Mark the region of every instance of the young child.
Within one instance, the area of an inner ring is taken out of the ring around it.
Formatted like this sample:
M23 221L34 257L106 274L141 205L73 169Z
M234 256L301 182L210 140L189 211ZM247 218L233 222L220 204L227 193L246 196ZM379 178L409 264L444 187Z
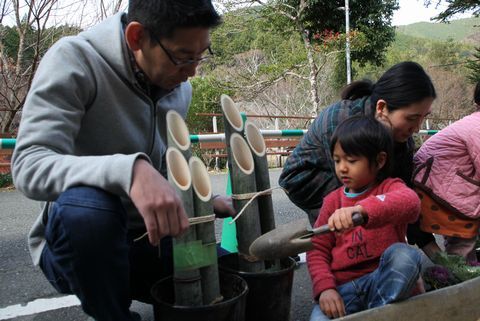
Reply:
M413 176L413 180L421 199L421 213L420 228L426 232L444 235L446 253L460 256L464 258L469 265L479 266L476 254L476 243L480 226L480 81L476 86L474 92L474 102L476 106L476 111L443 129L423 143L414 158L415 171ZM437 253L441 249L437 247ZM435 257L431 258L436 261Z
M392 156L393 140L388 129L372 117L354 116L343 121L334 132L331 142L331 152L334 160L336 176L344 185L326 196L315 226L319 226L327 223L334 232L313 237L315 249L307 253L307 262L313 285L314 298L317 303L312 312L310 321L328 320L407 298L411 295L419 278L421 267L421 254L415 249L405 244L407 224L417 221L420 209L420 201L416 193L410 189L399 179L388 178L390 160ZM353 227L352 216L355 212L360 212L366 222L361 226Z

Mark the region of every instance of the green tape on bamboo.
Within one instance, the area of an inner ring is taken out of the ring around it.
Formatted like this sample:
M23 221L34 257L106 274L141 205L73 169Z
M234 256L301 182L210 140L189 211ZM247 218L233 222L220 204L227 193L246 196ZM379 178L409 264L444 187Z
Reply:
M192 242L182 244L178 244L174 245L173 250L173 254L174 266L175 270L187 270L196 269L214 264L217 260L216 248L216 244L212 243L212 244L203 245L201 241L197 240Z
M224 220L222 230L221 243L221 247L231 253L235 253L238 252L238 243L237 238L236 227L235 223L230 224L233 218L228 218ZM226 195L231 195L232 193L230 173L227 171L227 180ZM246 114L242 111L241 116L244 124L247 118Z
M238 246L236 234L236 227L235 223L230 224L233 218L224 219L222 230L221 245L222 248L232 253L238 252ZM226 195L230 196L232 194L230 174L227 172L227 180Z

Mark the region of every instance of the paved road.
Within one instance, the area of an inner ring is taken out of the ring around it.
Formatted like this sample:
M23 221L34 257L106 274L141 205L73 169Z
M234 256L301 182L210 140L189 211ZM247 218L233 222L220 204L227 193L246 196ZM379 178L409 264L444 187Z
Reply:
M48 321L52 320L67 321L85 321L88 317L81 311L80 306L66 302L66 308L58 308L65 298L58 295L45 279L40 271L32 266L26 244L26 236L39 210L37 203L27 199L16 191L2 191L0 197L0 320L31 321ZM291 321L300 321L307 320L311 309L310 292L310 281L305 264L300 264L294 274L294 282L292 295L291 316ZM276 189L273 193L276 221L277 225L286 223L296 219L305 217L302 211L293 205L282 191ZM151 306L137 302L133 302L132 310L139 312L145 321L154 321ZM226 183L226 178L225 174L211 175L214 193L224 194ZM270 174L272 186L277 185L280 170L272 170ZM52 309L46 312L34 313L35 304L31 301L37 302L43 312L47 308ZM220 233L222 223L217 224L217 232ZM48 299L47 301L34 301L43 298ZM13 313L17 317L7 317ZM20 316L23 312L30 314ZM34 312L26 312L29 308Z

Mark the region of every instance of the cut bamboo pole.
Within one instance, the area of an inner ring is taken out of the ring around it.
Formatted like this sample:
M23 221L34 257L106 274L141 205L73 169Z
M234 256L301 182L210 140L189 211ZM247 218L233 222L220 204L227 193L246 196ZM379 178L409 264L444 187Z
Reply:
M251 122L247 121L245 125L245 137L251 149L254 162L257 191L263 191L271 188L269 177L268 161L266 155L266 147L264 139L258 128ZM259 196L258 201L258 205L260 214L261 228L262 235L263 234L275 228L275 223L272 199L271 194Z
M255 175L254 170L254 163L251 151L244 138L237 133L233 133L230 138L231 168L231 182L234 208L238 212L242 209L249 200L249 198L243 199L236 198L245 194L250 194L256 191ZM257 198L244 210L243 215L236 221L239 258L239 267L241 271L252 272L259 272L264 270L265 266L263 261L254 262L249 260L249 247L252 242L261 235L260 221Z
M256 191L259 192L267 190L271 188L269 176L268 161L266 155L266 147L264 139L259 129L252 122L247 120L245 124L245 136L252 153L254 162L256 185ZM259 195L258 202L261 230L261 234L264 234L274 229L275 229L275 222L272 198L271 194ZM280 261L278 260L274 260L270 262L271 267L270 268L275 270L281 268Z
M214 220L210 222L196 225L197 235L198 239L202 241L203 246L210 247L213 251L215 260L211 265L201 268L200 271L202 279L203 299L204 305L210 305L219 302L223 300L220 290L216 246L215 231ZM211 182L206 168L202 161L197 156L192 156L189 161L190 172L192 176L193 192L194 208L196 217L207 216L213 215L212 190Z
M229 178L231 184L232 170L232 162L230 144L230 138L233 133L237 133L243 136L243 118L232 99L226 95L221 95L221 106L223 115L225 136L224 136L227 153L227 165ZM221 246L232 252L238 252L238 247L237 228L236 224L232 224L232 219L227 217L224 222L222 233L222 239Z
M235 104L233 100L227 95L223 94L221 97L221 103L222 111L224 116L225 132L225 141L228 149L230 145L230 136L234 133L238 133L243 136L244 126L242 117Z
M166 154L166 158L168 173L168 179L181 199L186 213L189 218L194 217L194 211L192 191L192 181L188 165L184 157L180 151L173 147L168 147ZM200 306L203 302L202 297L201 280L199 268L185 269L180 269L176 267L177 261L174 264L174 280L175 304L183 306ZM174 259L175 255L176 247L180 245L186 248L186 253L189 253L188 248L190 243L197 240L195 228L190 228L181 236L173 238L174 244ZM181 259L187 259L183 254Z
M169 147L174 147L178 149L184 156L187 161L191 156L191 142L189 132L184 120L181 115L177 112L173 110L169 110L166 115L167 131L167 143Z
M242 117L236 106L234 102L228 95L222 94L221 97L221 103L222 111L224 116L225 138L225 142L227 150L227 155L229 174L232 170L232 162L230 148L230 138L233 133L239 133L243 138L244 134L244 125Z

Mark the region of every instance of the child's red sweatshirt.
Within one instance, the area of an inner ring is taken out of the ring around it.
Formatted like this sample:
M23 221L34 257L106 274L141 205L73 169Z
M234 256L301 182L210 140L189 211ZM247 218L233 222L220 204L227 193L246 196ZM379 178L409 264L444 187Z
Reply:
M315 224L315 228L327 223L330 216L336 209L358 205L362 206L367 214L367 223L342 233L332 233L316 236L312 239L315 249L307 252L307 262L313 285L313 293L316 300L325 289L332 289L342 284L358 278L375 270L379 263L380 256L391 244L401 242L405 244L407 224L417 221L420 210L420 201L416 193L405 185L402 180L389 178L362 194L353 198L348 198L344 192L344 187L339 188L325 197L319 216Z

